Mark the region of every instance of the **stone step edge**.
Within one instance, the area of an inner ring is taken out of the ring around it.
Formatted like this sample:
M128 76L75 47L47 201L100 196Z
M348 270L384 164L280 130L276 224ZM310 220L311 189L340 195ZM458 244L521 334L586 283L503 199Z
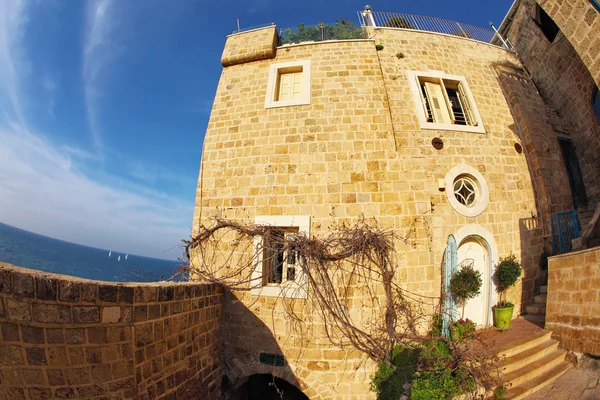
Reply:
M559 342L557 340L551 339L527 350L516 354L506 359L502 363L502 371L505 375L530 363L544 357L545 355L558 349Z
M546 372L533 379L523 383L517 386L508 388L506 395L502 398L505 400L520 400L533 393L556 380L571 368L573 365L565 361Z
M544 329L539 335L535 336L531 336L522 339L513 344L506 346L502 346L495 350L499 357L504 357L508 358L516 354L527 350L538 345L543 342L551 339L552 332Z
M504 374L504 383L509 384L512 386L517 386L523 383L531 380L545 373L549 369L550 369L564 361L566 351L562 350L556 350L549 353L541 358L526 364L526 365L507 374Z

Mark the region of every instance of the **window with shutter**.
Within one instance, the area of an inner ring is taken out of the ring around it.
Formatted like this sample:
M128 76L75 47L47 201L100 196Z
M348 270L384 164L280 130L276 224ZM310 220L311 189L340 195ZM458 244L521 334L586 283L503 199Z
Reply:
M308 281L303 268L303 260L298 253L298 235L310 235L310 217L306 216L255 216L255 224L269 227L265 234L254 238L254 248L256 256L256 262L252 277L253 286L250 291L254 295L274 297L306 298Z
M436 71L428 72L418 72L408 71L409 83L422 129L429 129L461 130L479 133L485 133L481 119L467 83L464 77L444 74Z
M265 108L289 106L310 104L310 60L298 61L275 64L270 66L269 80L267 84L267 94L265 102Z

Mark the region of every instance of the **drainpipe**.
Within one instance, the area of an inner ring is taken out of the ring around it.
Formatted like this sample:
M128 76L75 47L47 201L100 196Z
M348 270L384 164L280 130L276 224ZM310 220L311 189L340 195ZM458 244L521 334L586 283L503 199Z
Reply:
M362 13L363 17L365 17L367 22L367 26L373 27L377 27L376 26L372 13L372 8L370 5L366 5L364 10Z
M513 45L508 42L508 38L506 41L501 35L493 24L492 22L489 23L490 27L494 30L496 36L498 37L502 44L505 49L509 50L513 50L512 46Z

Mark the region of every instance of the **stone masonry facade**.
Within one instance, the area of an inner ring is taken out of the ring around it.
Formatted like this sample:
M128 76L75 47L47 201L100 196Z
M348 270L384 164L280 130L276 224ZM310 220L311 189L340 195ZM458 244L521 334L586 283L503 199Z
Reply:
M589 0L538 0L538 2L550 16L559 27L561 31L571 44L583 62L598 87L600 87L600 38L597 33L600 32L600 12L596 10Z
M502 31L514 45L516 53L526 67L547 109L544 113L551 118L552 127L537 131L541 136L538 145L557 147L557 135L573 140L586 189L588 205L593 208L600 199L600 183L598 175L600 168L600 123L593 110L591 100L593 91L600 79L600 37L591 33L600 31L600 14L587 0L565 1L539 1L540 6L551 16L561 29L554 41L550 43L534 20L536 3L532 0L521 0L516 3L510 27ZM557 212L573 208L572 202L569 198L567 204L552 202ZM593 59L599 60L595 63L598 69L594 71ZM552 171L564 171L564 166Z
M219 396L221 377L221 353L222 289L215 285L196 283L162 283L140 284L99 282L30 270L0 263L0 400L85 398L90 399L209 399Z
M600 355L600 248L596 247L577 252L560 255L549 258L549 278L546 319L546 329L553 330L553 336L557 338L565 348L575 352L589 353L596 356Z
M404 234L414 221L413 246L398 245L398 280L409 291L432 299L441 297L444 254L449 235L487 235L493 263L512 252L517 255L525 270L523 279L508 294L518 314L521 306L530 302L540 283L538 258L550 236L550 211L567 208L571 195L558 144L543 145L542 135L557 135L557 129L534 83L515 54L501 48L461 37L397 29L376 29L369 40L330 41L281 46L261 58L248 48L241 49L244 33L229 36L222 56L224 64L205 137L193 225L194 234L201 224L210 225L214 216L253 223L255 216L310 216L310 235L323 235L333 223L353 223L360 215L376 218L381 226ZM293 330L280 300L237 292L234 299L225 306L227 318L226 348L237 350L225 355L225 372L234 387L253 374L270 372L295 384L313 399L373 399L368 384L374 365L351 348L338 348L330 344L317 314L302 299L290 300L311 327L300 335ZM485 133L420 128L407 78L409 71L437 71L466 78L485 127ZM271 108L264 107L271 64L311 60L311 99L308 105ZM489 203L482 213L470 218L455 212L438 183L450 169L460 164L467 164L482 174L489 188ZM261 351L285 355L285 367L267 367L256 362ZM263 28L262 42L253 43L260 55L272 39L266 32L276 35L276 27ZM352 299L353 314L358 319L366 300L358 290ZM443 148L437 151L431 144L434 137L443 140ZM378 52L374 44L382 44L384 48ZM524 152L515 151L519 144Z

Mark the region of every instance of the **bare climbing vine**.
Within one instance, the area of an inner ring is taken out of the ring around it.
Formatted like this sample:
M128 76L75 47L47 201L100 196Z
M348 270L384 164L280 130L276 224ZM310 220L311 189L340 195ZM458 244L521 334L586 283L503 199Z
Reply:
M416 231L421 218L414 218L401 232L381 228L376 221L361 218L354 224L337 224L321 237L308 236L300 232L282 235L282 228L241 222L217 218L208 226L201 226L197 235L185 242L185 256L194 266L182 265L176 275L222 285L231 291L246 291L263 286L269 278L264 271L281 262L284 254L287 262L297 266L291 281L282 282L284 270L274 279L285 288L278 299L285 310L290 325L302 330L310 323L303 314L308 308L318 315L329 341L339 347L351 346L376 362L395 368L392 358L393 349L399 346L418 346L435 340L443 342L452 349L452 356L445 359L446 367L453 370L459 368L468 375L464 382L465 388L475 396L474 383L489 390L499 384L497 375L498 360L482 342L466 347L460 342L441 334L439 324L443 307L443 297L427 297L407 290L399 275L402 268L398 255L402 247L408 249L416 247ZM296 307L297 301L290 299L289 293L305 290L310 294L304 302L311 307ZM424 371L433 367L423 360L419 368Z

